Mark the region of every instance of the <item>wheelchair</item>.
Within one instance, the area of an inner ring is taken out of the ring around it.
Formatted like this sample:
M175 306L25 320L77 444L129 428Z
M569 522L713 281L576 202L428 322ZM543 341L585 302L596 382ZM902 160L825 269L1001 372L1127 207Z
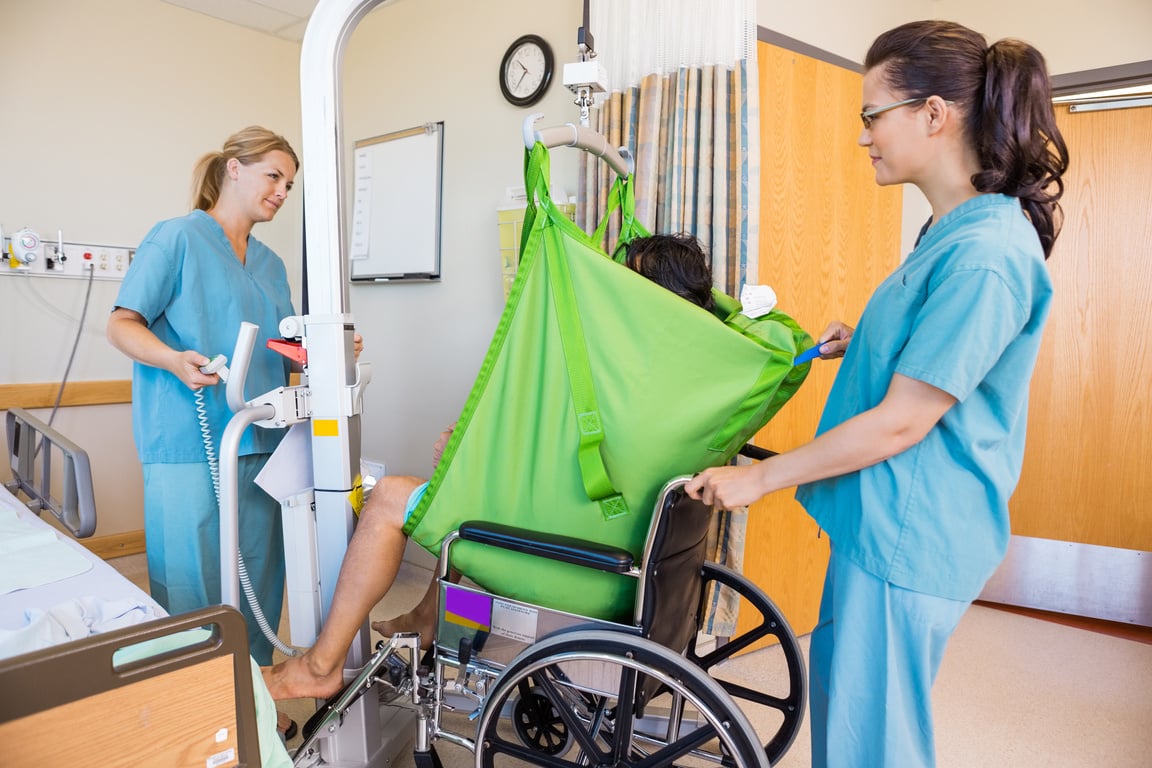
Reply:
M609 766L624 767L715 765L757 768L775 763L794 741L805 711L806 675L797 639L778 609L761 590L732 570L704 560L711 509L682 491L689 478L680 477L666 484L657 499L640 565L629 552L585 541L481 522L467 522L442 543L438 627L431 649L422 653L417 633L400 633L376 645L376 652L354 678L307 722L294 764L307 765L318 760L319 739L338 727L344 713L357 698L373 690L385 701L415 710L414 757L417 768L441 768L434 744L440 739L472 750L477 768L525 763L548 766ZM605 621L502 598L448 579L452 546L463 540L634 577L637 593L633 623ZM716 584L737 592L741 612L755 610L759 620L753 628L711 648L700 647L705 598ZM770 639L776 642L786 668L764 691L745 686L727 669L738 654Z

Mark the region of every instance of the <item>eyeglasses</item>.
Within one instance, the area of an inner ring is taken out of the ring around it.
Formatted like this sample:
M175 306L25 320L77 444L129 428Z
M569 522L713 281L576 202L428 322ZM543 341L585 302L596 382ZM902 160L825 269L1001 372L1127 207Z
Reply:
M900 101L860 112L860 118L863 124L864 130L869 130L875 117L885 112L901 107L927 101L928 97L919 97Z

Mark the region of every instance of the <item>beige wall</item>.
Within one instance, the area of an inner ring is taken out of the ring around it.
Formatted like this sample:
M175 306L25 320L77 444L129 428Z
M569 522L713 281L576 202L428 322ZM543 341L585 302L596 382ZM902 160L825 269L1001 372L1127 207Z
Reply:
M782 3L775 0L757 0L758 25L762 27L855 62L861 61L872 38L884 30L928 13L925 9L933 4L929 0L870 0L866 2L854 2L850 0L811 0L801 3Z
M773 0L756 0L759 25L856 62L861 62L871 41L884 30L917 18L942 18L959 22L982 32L990 41L1005 37L1017 37L1033 44L1046 56L1051 74L1058 75L1152 59L1152 4L1147 0L1098 0L1089 4L1074 0L1047 0L1043 2L1006 2L1002 0L873 0L853 3L848 0L811 0L805 3L780 3Z
M61 228L66 240L125 246L137 243L154 222L186 212L190 169L195 160L238 127L259 122L282 132L300 149L299 45L212 19L156 0L0 0L0 95L0 224L8 231L28 225L50 238ZM502 307L494 211L507 186L520 184L520 123L528 112L502 102L495 73L506 44L525 31L541 34L553 44L559 64L575 59L574 40L582 2L401 0L370 13L350 40L344 70L347 141L352 141L430 121L445 121L443 280L437 284L357 286L351 290L351 310L369 343L364 358L374 363L374 378L366 397L363 452L397 472L427 474L431 441L462 406ZM1055 74L1150 59L1146 38L1152 7L1146 0L1101 0L1087 13L1069 0L1052 0L1031 16L992 0L875 0L866 4L837 0L784 4L759 0L760 25L858 62L872 36L909 18L950 15L991 35L1023 36L1044 51ZM24 280L0 276L0 305L7 324L0 348L0 384L60 381L85 300L82 281ZM141 528L140 485L127 405L68 409L56 423L92 453L101 535ZM127 379L131 367L103 338L104 320L114 300L116 285L94 283L71 380ZM255 231L284 257L294 282L299 280L301 197L296 195L273 222ZM556 81L539 108L547 125L577 119L570 95ZM553 179L571 190L575 176L575 152L555 152ZM307 183L307 157L299 182Z
M233 130L257 122L279 131L299 146L298 45L237 27L154 0L4 0L0 5L0 28L5 32L0 58L0 222L6 233L27 225L51 240L61 228L66 241L135 246L156 221L187 212L191 167L201 154L219 146ZM7 324L0 347L0 384L61 381L81 316L87 285L81 280L12 277L0 275L0 305ZM131 437L128 405L64 409L54 423L91 453L100 522L97 536L142 528L140 471ZM104 326L119 284L94 280L70 381L130 378L131 364L104 341ZM285 257L291 273L299 273L300 204L292 200L273 223L259 226L254 233ZM5 461L0 479L9 477Z
M931 3L934 17L950 18L980 30L990 41L1010 37L1022 39L1038 48L1045 55L1051 74L1059 75L1118 65L1152 60L1152 3L1147 0L1093 0L1087 3L1076 0L1049 0L1045 2L1005 2L1001 0L937 0Z
M534 111L546 113L539 126L579 121L572 94L563 87L559 70L544 100L530 109L515 108L502 99L496 78L505 48L520 34L538 33L552 45L559 69L565 61L575 61L580 2L524 4L513 0L466 4L455 0L406 0L372 11L349 41L345 71L345 141L354 141L431 122L444 121L443 196L441 282L353 285L350 297L352 310L366 340L364 358L373 361L373 379L365 400L363 456L384 461L390 472L426 476L431 472L431 446L441 429L459 416L504 304L495 213L509 186L523 186L522 120ZM553 154L552 180L573 195L578 150L557 149Z
M134 246L156 221L186 212L190 170L196 159L237 128L256 121L283 132L300 152L299 45L152 0L4 0L0 12L3 29L29 31L0 48L0 90L9 98L28 96L36 119L16 122L7 108L0 117L0 224L8 231L27 225L50 237L63 227L65 240ZM363 455L386 462L391 472L429 473L431 442L462 407L503 305L495 212L508 187L522 184L521 123L534 109L547 113L541 125L574 121L578 116L558 71L546 98L532 110L510 107L501 97L495 75L506 46L522 33L539 33L553 45L558 65L574 59L580 4L524 6L511 0L463 5L451 0L401 0L373 11L351 36L344 63L345 138L348 142L439 119L446 122L442 275L441 283L353 287L350 308L369 345L363 359L373 363L375 376L365 402ZM27 320L26 330L4 335L0 384L58 381L63 374L84 302L84 281L0 277L0 306ZM128 405L66 408L55 424L91 452L99 515L98 536L142 528L140 471L132 441ZM104 341L104 320L114 301L117 283L95 282L70 380L128 379L132 365ZM301 196L295 195L274 221L254 231L286 260L299 310ZM576 152L558 151L552 175L560 186L574 192ZM307 183L307 156L297 182Z

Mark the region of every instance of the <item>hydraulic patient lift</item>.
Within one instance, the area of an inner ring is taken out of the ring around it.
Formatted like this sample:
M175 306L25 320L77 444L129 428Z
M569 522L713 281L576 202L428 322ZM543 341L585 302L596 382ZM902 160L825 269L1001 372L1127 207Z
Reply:
M295 756L296 765L387 766L415 733L415 758L419 768L440 768L432 741L440 739L474 751L478 768L513 761L563 766L612 763L618 766L681 764L765 766L791 746L803 715L806 679L796 638L770 600L740 576L712 563L680 570L682 582L659 587L673 595L692 595L714 582L734 590L763 617L759 625L727 645L709 652L696 649L696 623L658 613L657 602L642 599L659 571L672 572L688 551L701 560L709 510L683 495L681 477L661 490L641 563L629 551L561 537L533 538L506 526L468 523L443 541L440 604L466 613L479 602L498 603L507 616L533 612L535 624L522 634L479 631L441 615L433 652L421 654L419 635L400 633L370 652L367 622L352 645L345 670L358 670L351 682L304 726L305 741ZM327 612L354 523L354 504L359 492L361 397L370 377L367 365L355 363L345 253L339 72L345 44L360 19L385 0L320 0L309 22L300 55L303 149L311 170L305 187L308 313L281 323L282 336L299 338L306 360L304 385L282 388L245 402L243 395L243 359L251 350L255 330L244 329L232 367L241 373L229 380L229 404L236 413L221 444L221 552L224 602L239 606L234 554L237 550L235 448L245 427L310 423L315 501L290 505L297 519L284 530L290 553L308 550L317 597L298 604L288 583L295 644L310 644ZM514 550L633 577L639 583L635 622L631 625L544 609L446 582L449 549L461 541ZM765 637L778 640L787 661L784 692L777 696L713 678L713 668ZM571 125L535 130L536 114L524 123L525 146L575 146L603 158L623 180L632 173L632 158L586 127ZM773 710L781 721L769 743L761 745L749 721L732 699ZM476 736L459 735L441 726L454 712ZM385 694L405 707L381 707ZM300 617L311 631L296 637ZM684 656L666 649L688 647Z

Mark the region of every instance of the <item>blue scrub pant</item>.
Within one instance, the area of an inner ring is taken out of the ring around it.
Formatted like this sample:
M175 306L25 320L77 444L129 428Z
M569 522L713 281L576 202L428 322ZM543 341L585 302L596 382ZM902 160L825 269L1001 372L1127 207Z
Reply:
M810 707L813 768L914 768L935 766L934 738L930 691L941 663L945 646L970 602L951 600L910 591L887 583L837 555L834 545L825 581L818 622L810 641Z
M151 596L172 615L221 603L219 536L219 514L209 469L206 463L144 464L145 532ZM279 627L284 595L285 564L280 505L253 482L269 456L263 454L240 457L238 467L240 547L252 586L270 626L275 630ZM269 665L272 660L272 646L260 630L242 593L241 610L247 620L250 653L259 665Z

